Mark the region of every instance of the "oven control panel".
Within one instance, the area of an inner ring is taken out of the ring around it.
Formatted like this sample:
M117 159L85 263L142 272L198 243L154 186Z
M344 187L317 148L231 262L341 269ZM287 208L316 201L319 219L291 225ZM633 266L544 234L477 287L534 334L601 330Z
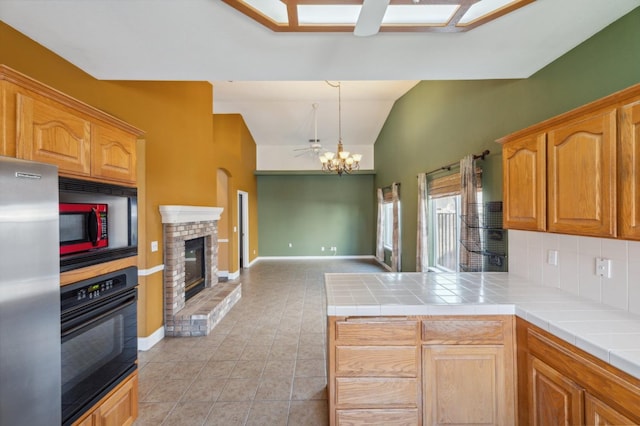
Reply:
M93 280L89 283L84 283L84 285L76 285L71 288L63 288L61 292L61 312L72 307L88 303L117 292L128 287L126 274L106 276L103 279Z

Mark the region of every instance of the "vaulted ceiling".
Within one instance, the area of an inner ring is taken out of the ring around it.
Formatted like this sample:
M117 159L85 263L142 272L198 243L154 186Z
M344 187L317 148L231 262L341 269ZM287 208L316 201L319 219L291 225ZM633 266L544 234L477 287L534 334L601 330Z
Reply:
M421 80L526 78L638 6L640 0L537 0L481 26L463 33L405 33L382 32L369 37L357 37L350 32L328 33L290 33L274 32L220 0L1 0L0 19L98 79L115 80L205 80L214 84L214 113L241 113L259 146L306 147L313 134L313 103L318 103L318 138L332 149L337 139L337 90L324 82L342 82L342 131L345 144L373 145L395 100Z

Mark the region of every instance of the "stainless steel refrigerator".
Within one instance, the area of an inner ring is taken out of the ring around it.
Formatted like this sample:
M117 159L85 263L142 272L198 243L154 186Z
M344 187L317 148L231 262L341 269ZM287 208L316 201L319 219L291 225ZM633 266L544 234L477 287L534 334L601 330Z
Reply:
M61 421L60 301L59 272L59 220L57 167L48 165L0 156L0 425L14 426L19 425L59 425Z

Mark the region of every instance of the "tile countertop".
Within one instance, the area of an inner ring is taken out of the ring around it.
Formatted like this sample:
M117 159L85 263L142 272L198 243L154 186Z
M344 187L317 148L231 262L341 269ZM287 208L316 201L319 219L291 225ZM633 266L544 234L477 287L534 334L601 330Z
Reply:
M536 286L521 277L506 273L326 273L327 316L383 316L406 315L475 315L514 314L626 372L640 379L640 316L577 296L556 288Z

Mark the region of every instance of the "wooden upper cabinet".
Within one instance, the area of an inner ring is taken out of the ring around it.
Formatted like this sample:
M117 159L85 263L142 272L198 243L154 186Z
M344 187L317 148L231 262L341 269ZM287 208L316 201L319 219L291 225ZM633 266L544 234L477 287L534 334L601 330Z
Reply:
M546 134L542 133L505 143L503 147L503 202L504 206L503 217L503 228L540 231L544 231L546 227Z
M94 125L92 129L92 141L91 172L94 177L116 180L126 183L135 184L137 179L136 168L136 137L128 133L115 128L98 125Z
M548 133L547 159L548 223L548 230L552 232L607 237L614 237L616 233L615 197L616 167L616 108L610 108L584 119L573 121L555 128Z
M17 157L29 160L43 162L58 165L60 172L69 172L77 175L90 176L90 149L91 125L89 121L68 112L61 106L19 93L17 97L17 119L18 123L17 142Z
M620 125L618 153L618 233L621 238L640 240L640 98L621 107L620 112Z
M14 157L57 165L60 175L89 180L105 181L127 186L135 186L137 177L136 154L137 139L143 135L142 131L121 120L0 64L0 155Z

